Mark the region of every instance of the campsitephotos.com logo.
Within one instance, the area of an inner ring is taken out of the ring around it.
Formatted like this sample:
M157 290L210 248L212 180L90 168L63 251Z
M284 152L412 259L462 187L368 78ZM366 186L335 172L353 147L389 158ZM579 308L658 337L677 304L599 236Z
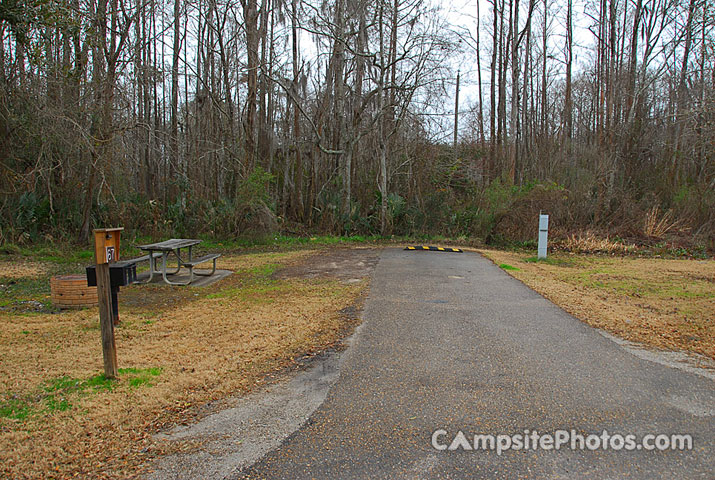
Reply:
M552 433L540 433L535 430L526 429L521 432L512 434L481 434L467 435L460 430L451 436L444 428L433 431L431 438L432 447L439 451L496 451L497 455L510 450L543 450L547 451L565 449L594 451L599 450L654 451L677 450L692 450L693 446L692 436L688 434L647 434L640 437L634 434L611 434L605 430L598 434L582 434L573 429L569 430L557 430Z

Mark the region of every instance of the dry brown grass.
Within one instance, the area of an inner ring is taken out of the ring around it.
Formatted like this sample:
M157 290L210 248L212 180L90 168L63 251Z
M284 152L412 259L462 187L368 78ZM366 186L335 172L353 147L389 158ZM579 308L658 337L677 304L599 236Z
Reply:
M644 217L643 230L644 236L661 238L662 237L669 232L680 228L684 222L680 219L674 219L672 210L667 211L661 215L660 209L657 205L652 207Z
M557 245L564 250L575 253L597 253L620 254L625 254L635 252L637 247L633 244L626 244L612 240L607 236L603 237L588 231L570 235Z
M533 258L525 254L492 250L479 250L498 265L506 264L519 269L506 271L575 316L595 327L603 329L625 339L664 349L689 351L715 358L715 260L671 260L648 258L614 257L560 254L550 256L547 262L533 262Z
M26 262L18 262L0 261L0 277L7 278L37 278L47 274L48 270L49 270L47 264L36 262L24 261Z
M161 373L150 380L153 385L130 386L128 374L119 380L112 390L87 388L77 391L68 388L53 392L53 400L64 399L72 406L66 410L49 407L48 384L64 376L84 382L102 371L102 359L96 309L37 315L0 315L0 408L16 401L29 406L30 414L24 419L0 417L0 476L6 478L117 478L130 476L157 451L150 434L165 425L190 419L205 402L249 390L260 384L268 373L292 365L296 357L327 348L353 327L355 319L346 318L338 312L355 301L366 283L349 285L327 280L271 279L269 265L294 263L312 252L233 256L223 259L221 266L238 272L208 289L184 289L183 300L153 309L144 307L120 308L122 323L116 332L120 368L161 368ZM132 287L126 294L131 296L144 287Z

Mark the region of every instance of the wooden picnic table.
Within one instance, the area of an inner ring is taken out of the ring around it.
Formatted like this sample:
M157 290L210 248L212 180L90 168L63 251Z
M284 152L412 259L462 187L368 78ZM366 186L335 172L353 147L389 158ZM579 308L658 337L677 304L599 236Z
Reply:
M138 246L142 250L148 252L150 269L149 270L149 278L145 283L151 282L155 273L161 273L165 283L172 285L189 285L194 279L194 275L205 276L209 276L214 274L216 269L216 260L221 254L211 254L198 258L193 258L193 247L201 243L201 240L195 239L171 239L161 242ZM186 282L175 282L168 280L167 275L178 274L182 267L189 268L189 280ZM196 265L207 262L213 260L213 269L209 274L194 272L193 269ZM177 266L175 271L167 272L167 261L169 253L173 253L177 259ZM162 266L160 271L156 266L157 254L160 254L162 259ZM185 254L185 260L182 256L181 249L189 250Z

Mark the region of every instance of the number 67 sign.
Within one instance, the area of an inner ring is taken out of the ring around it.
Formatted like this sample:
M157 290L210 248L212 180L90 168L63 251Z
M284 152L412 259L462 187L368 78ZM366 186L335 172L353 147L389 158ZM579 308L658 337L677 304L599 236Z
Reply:
M112 263L119 260L120 234L123 228L109 228L105 229L94 229L95 243L96 264L101 264Z

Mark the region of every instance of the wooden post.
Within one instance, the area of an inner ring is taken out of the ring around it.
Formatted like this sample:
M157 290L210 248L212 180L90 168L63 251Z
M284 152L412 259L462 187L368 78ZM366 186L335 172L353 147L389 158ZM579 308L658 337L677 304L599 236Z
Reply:
M118 371L115 339L114 332L114 315L112 309L109 263L102 264L97 264L96 268L100 324L105 377L113 379L117 377Z
M455 106L454 119L453 146L453 153L454 161L456 162L458 158L457 152L458 138L459 112L459 101L460 79L460 73L459 69L457 73L456 84Z
M117 378L118 373L116 347L114 333L114 314L112 304L112 299L110 273L110 263L114 263L119 257L119 243L121 228L114 228L110 229L94 229L97 286L100 322L105 378L112 379Z

